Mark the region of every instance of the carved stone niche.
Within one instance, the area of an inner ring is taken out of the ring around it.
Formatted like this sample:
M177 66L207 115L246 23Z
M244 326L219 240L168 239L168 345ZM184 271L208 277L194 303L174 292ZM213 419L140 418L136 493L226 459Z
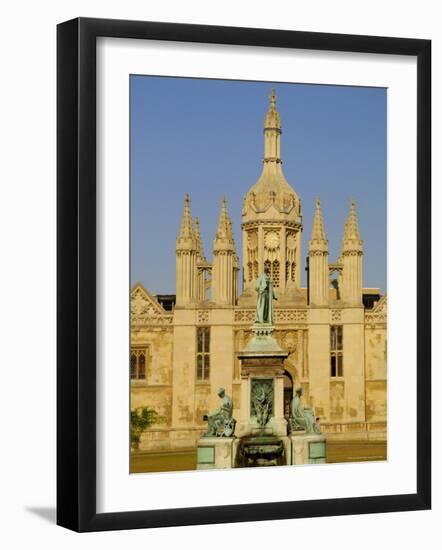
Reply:
M287 424L283 412L284 361L287 357L288 353L280 349L275 342L276 348L274 352L244 351L237 354L241 365L241 399L240 420L237 428L238 436L253 435L256 430L277 436L287 436ZM264 425L257 425L256 413L253 409L253 387L257 384L264 383L272 386L272 410Z

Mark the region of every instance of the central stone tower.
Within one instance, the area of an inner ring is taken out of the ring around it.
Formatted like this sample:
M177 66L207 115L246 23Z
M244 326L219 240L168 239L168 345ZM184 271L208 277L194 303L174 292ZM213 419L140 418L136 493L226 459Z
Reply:
M244 198L242 217L243 261L243 293L238 303L246 305L254 301L256 295L254 285L258 275L268 268L279 300L293 302L302 299L299 290L301 283L301 238L302 226L301 203L297 194L287 181L283 173L280 149L281 125L280 116L276 108L276 95L273 89L270 96L270 105L264 121L264 156L262 173L256 184L251 187Z

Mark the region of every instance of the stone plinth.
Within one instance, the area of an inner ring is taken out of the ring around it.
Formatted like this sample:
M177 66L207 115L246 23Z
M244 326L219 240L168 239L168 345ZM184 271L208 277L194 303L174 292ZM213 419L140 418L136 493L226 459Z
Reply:
M283 437L287 435L287 423L284 417L283 402L284 388L284 361L289 354L281 349L272 335L273 331L273 326L266 324L255 324L253 328L254 336L245 349L238 354L241 364L241 403L240 416L236 433L240 437L246 435L271 435ZM253 397L254 392L259 385L268 393L272 395L272 405L263 424L263 420L259 418L259 412L254 410Z
M324 435L320 434L311 434L307 435L304 431L300 431L291 434L289 438L291 442L291 465L297 465L321 463L326 463L326 439Z
M198 440L197 449L197 469L221 469L234 467L236 448L236 437L203 437Z

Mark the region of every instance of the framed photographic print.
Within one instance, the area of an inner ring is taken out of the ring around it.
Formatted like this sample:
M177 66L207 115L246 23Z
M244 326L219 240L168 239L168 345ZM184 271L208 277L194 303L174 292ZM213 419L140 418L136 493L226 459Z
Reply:
M430 341L430 42L426 40L80 18L58 25L58 524L77 531L91 531L427 509L431 504Z

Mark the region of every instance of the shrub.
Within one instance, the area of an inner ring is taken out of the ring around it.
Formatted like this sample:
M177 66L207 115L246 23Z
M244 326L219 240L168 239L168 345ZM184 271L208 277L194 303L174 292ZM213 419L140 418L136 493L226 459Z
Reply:
M141 436L149 427L160 420L158 413L153 409L149 407L140 407L131 410L131 446L133 450L137 450L139 447Z

